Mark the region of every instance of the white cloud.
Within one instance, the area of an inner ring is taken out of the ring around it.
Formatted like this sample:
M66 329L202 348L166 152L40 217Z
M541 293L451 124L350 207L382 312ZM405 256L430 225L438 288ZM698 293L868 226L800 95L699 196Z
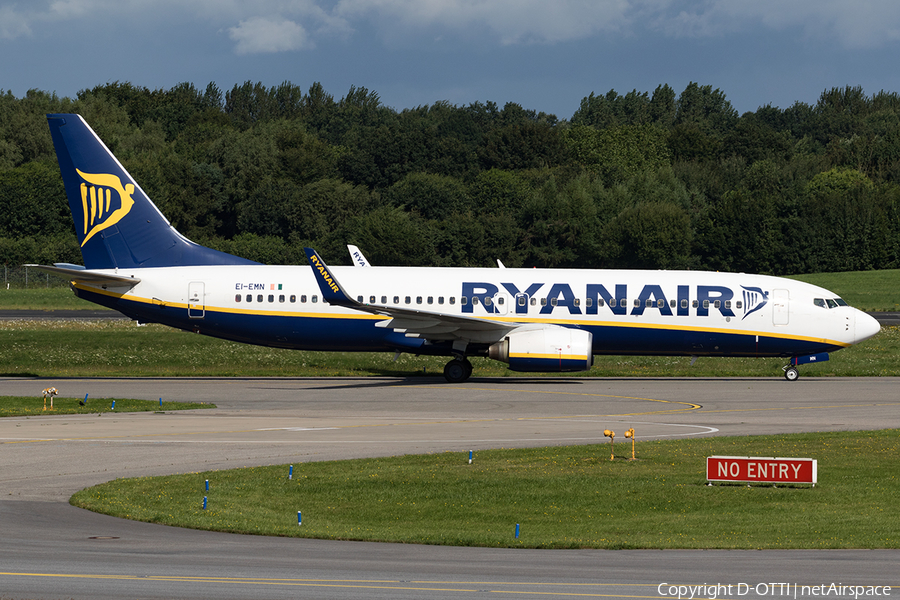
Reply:
M300 25L288 19L261 17L254 17L249 19L241 21L238 26L229 29L229 35L236 43L235 51L238 55L261 53L271 53L296 50L312 46L305 29Z
M555 0L551 3L544 0L340 0L335 10L336 14L352 19L363 18L374 15L387 26L403 25L408 28L436 27L466 31L474 27L485 27L492 31L503 44L538 42L551 43L584 38L599 32L617 31L627 27L635 16L646 4L646 0Z
M21 36L27 36L31 34L31 29L29 25L29 19L24 15L16 10L14 6L0 6L0 39L15 39Z
M760 26L775 31L798 29L808 38L823 40L835 39L845 48L875 47L900 40L900 4L893 0L857 0L850 2L843 0L711 0L699 5L693 2L679 2L654 18L653 27L675 37L719 37L733 32L752 31Z

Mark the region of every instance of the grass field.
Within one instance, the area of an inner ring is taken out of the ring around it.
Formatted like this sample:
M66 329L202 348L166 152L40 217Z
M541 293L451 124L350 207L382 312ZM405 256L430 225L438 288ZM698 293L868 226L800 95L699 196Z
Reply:
M0 417L50 415L87 414L95 414L109 412L140 412L185 410L207 408L215 408L214 404L175 402L167 401L157 402L145 400L115 398L79 398L53 397L52 406L49 398L45 401L41 393L36 393L33 397L0 396Z
M630 444L616 444L616 459L611 462L609 445L480 451L469 466L466 452L347 461L295 464L291 481L287 465L114 481L79 492L70 500L74 505L125 518L202 529L280 536L498 547L569 548L900 548L900 505L895 501L900 472L900 437L895 430L698 439L637 443L637 460L630 461ZM787 456L818 459L818 486L705 485L705 457L712 455ZM515 539L515 524L521 527L520 539ZM209 498L206 511L201 507L204 495Z
M347 376L441 376L446 359L441 357L419 357L404 353L395 363L391 353L354 353L316 352L276 349L224 341L184 332L159 325L138 326L131 321L0 321L0 376L78 377L99 376L292 376L300 377ZM653 357L597 356L591 371L565 376L640 377L663 376L692 377L750 376L781 377L785 359L724 358L700 357L692 367L690 357ZM830 361L802 367L802 376L900 376L900 327L886 327L872 339L832 354ZM502 363L484 358L472 358L475 377L532 376L508 371Z

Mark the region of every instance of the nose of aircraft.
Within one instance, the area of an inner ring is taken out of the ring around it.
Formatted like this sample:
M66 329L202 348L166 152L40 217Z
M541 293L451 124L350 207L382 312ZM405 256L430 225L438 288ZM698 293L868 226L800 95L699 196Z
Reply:
M855 321L855 329L854 344L870 338L877 334L880 330L880 325L878 321L870 315L861 311L857 311Z

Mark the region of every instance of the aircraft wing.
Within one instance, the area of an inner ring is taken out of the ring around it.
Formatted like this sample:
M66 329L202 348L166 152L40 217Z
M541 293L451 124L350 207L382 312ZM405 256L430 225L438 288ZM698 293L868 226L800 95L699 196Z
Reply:
M24 265L33 268L56 275L60 276L74 283L84 283L96 285L104 285L118 287L132 287L138 284L141 280L135 277L127 277L94 271L86 269L77 265L57 264L53 266L32 264Z
M346 293L314 249L304 248L325 301L331 304L385 317L387 319L378 323L377 327L390 328L403 333L410 337L419 337L431 340L461 340L469 342L490 343L500 340L511 331L519 327L521 323L496 321L496 320L463 316L384 305L362 303L352 298Z

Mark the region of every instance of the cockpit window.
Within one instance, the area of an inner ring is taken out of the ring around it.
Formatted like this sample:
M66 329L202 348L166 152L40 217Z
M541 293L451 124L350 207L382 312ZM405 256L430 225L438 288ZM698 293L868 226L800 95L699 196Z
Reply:
M819 298L815 298L813 302L815 306L831 309L836 308L840 306L849 306L846 302L840 298L828 299Z

